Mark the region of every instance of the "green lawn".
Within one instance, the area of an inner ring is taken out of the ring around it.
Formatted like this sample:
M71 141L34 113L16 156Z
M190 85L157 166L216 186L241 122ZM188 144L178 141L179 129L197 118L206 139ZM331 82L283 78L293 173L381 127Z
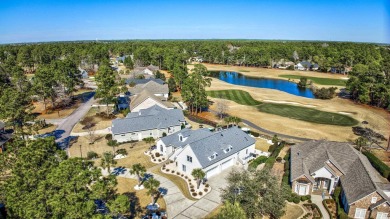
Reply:
M290 118L309 122L322 124L326 124L342 126L353 126L358 124L358 121L353 118L352 117L336 113L328 112L310 108L305 107L282 104L266 103L267 104L262 104L257 107L259 111L263 112L277 115Z
M338 79L325 78L313 77L305 76L303 77L305 77L310 80L317 84L322 85L326 85L341 86L345 86L346 84L346 80ZM279 75L279 77L287 78L292 79L299 79L303 76L297 75Z
M353 118L349 116L336 113L328 112L306 107L296 106L285 104L263 103L252 98L252 97L248 92L240 90L218 90L213 91L207 91L208 95L214 98L218 98L231 100L239 104L252 106L256 106L259 111L299 120L315 123L322 124L326 124L342 126L353 126L358 124L358 121Z
M207 91L207 94L212 97L215 98L226 99L231 100L237 103L244 105L248 105L252 106L255 105L259 105L261 102L258 101L252 98L252 97L248 92L240 90L219 90L217 91Z

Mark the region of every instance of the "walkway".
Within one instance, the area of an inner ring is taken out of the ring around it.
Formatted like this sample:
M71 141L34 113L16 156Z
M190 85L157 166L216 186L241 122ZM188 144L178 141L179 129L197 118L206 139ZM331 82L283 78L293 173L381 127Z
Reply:
M312 203L316 204L319 208L323 216L323 219L330 219L330 217L327 211L323 205L322 200L323 200L321 195L311 195L311 197Z

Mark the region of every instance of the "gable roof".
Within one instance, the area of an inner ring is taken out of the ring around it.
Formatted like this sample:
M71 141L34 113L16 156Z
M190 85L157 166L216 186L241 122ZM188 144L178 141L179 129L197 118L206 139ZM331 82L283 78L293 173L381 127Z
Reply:
M166 98L163 98L156 96L148 91L149 90L143 90L142 92L137 95L134 98L133 97L130 105L130 109L131 111L142 103L149 98L153 99L155 102L167 108L174 108L174 105L170 102L161 100Z
M347 199L350 204L374 192L378 192L382 195L384 195L383 191L378 187L377 183L388 183L388 181L380 176L378 172L372 167L367 158L355 149L349 143L322 141L308 141L291 147L291 182L303 175L310 175L319 169L326 166L326 162L329 161L340 170L343 174L340 178L341 183ZM303 166L306 166L307 170L304 170Z
M112 125L112 134L120 134L132 132L136 132L145 130L149 130L166 128L174 126L179 126L182 122L186 122L182 111L178 109L172 109L168 110L158 106L159 105L155 105L149 108L140 110L139 112L134 112L127 114L126 118L113 120Z
M246 133L237 127L232 127L227 129L219 131L213 132L210 134L203 133L199 135L197 140L194 139L192 142L188 143L185 147L190 147L194 154L198 160L202 168L205 168L226 158L233 155L242 150L254 144L255 144L255 139L251 137ZM219 155L214 159L210 160L209 157L215 153ZM230 146L232 147L230 151L226 153L223 151Z
M130 79L126 79L125 83L127 84L131 84L129 83L134 82L136 84L144 84L150 81L153 81L162 85L166 83L163 80L159 79L152 78L146 79L142 79L128 78Z
M144 90L148 90L150 93L155 94L161 94L161 93L165 94L169 93L169 89L167 84L161 84L152 80L151 80L144 84L138 84L135 86L131 88L129 88L129 91L131 95L135 95L140 93Z
M183 147L186 145L198 140L209 136L213 134L210 130L205 128L196 130L193 130L185 128L175 133L164 137L160 139L166 146L173 146L174 148L178 148ZM179 136L183 136L184 140L185 141L180 141Z

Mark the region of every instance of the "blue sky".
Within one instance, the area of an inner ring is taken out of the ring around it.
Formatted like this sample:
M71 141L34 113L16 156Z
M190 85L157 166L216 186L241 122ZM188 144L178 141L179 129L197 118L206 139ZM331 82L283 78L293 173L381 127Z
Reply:
M347 41L390 43L390 0L299 0L295 1L277 0L240 0L179 1L175 0L154 1L140 0L116 0L112 1L92 0L54 0L48 1L0 0L0 43L77 40L144 39L267 39Z

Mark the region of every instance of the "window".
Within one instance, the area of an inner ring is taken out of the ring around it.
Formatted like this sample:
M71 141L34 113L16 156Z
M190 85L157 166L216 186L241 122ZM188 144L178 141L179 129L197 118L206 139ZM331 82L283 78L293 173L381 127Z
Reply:
M152 133L149 134L152 135Z
M215 153L209 157L209 160L211 160L215 159L218 155L219 154Z
M381 212L377 212L377 214L376 219L388 219L388 213Z
M186 166L184 165L182 165L182 171L185 172L186 172Z
M182 143L183 139L183 136L179 136L179 139Z
M160 145L160 151L163 152L163 147L164 146Z
M366 214L366 211L368 210L364 209L356 208L354 218L359 219L364 219Z
M192 157L187 155L187 161L192 163Z
M377 197L372 197L371 202L372 204L373 202L373 204L377 202Z
M121 136L125 136L125 134L121 134Z
M246 149L246 154L248 154L248 149Z

